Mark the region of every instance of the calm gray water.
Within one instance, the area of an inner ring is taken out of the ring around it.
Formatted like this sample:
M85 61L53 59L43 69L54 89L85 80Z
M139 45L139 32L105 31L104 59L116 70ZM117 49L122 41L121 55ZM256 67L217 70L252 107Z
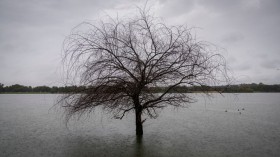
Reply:
M215 156L259 156L263 157L268 156L280 156L280 93L254 93L252 94L225 94L224 97L217 94L212 98L208 98L198 94L192 94L199 100L195 103L188 105L188 108L166 108L160 111L157 119L147 120L144 124L144 138L141 140L135 138L134 114L126 116L123 120L116 120L111 118L111 116L98 109L88 117L83 117L79 120L72 120L69 124L67 128L62 117L62 112L59 108L52 107L58 95L44 94L45 95L4 94L0 95L0 156L3 157L38 157L42 156L71 157L80 157L89 156L100 157L104 156L111 157L132 157L136 156L141 157L158 157Z

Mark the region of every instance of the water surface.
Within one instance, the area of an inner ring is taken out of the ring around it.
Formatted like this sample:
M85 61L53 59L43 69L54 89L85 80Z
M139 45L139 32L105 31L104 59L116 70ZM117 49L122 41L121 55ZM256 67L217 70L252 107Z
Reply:
M134 114L126 116L123 120L116 120L111 118L111 116L98 109L89 116L81 117L80 120L72 120L69 124L67 128L62 117L62 110L56 107L52 107L58 95L46 94L0 94L0 156L20 157L25 156L33 157L44 156L71 157L96 156L121 157L130 157L137 156L154 157L211 156L280 156L280 93L253 93L249 94L224 94L224 96L214 94L212 99L199 94L192 94L199 100L195 103L191 104L186 108L175 109L170 107L160 111L158 119L148 119L144 124L144 136L142 140L135 137Z

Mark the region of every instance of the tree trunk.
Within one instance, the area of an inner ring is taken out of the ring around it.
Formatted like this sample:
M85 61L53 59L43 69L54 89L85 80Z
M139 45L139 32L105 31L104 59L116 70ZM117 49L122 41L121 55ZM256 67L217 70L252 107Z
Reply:
M142 109L143 108L139 107L135 109L136 121L136 135L138 136L142 136L143 134L143 129L141 116L142 114Z

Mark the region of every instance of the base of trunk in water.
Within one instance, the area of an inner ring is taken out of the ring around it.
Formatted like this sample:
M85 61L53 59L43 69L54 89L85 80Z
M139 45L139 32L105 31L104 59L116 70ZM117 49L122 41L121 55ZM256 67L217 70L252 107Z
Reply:
M143 129L141 116L142 114L142 109L136 109L135 112L136 116L135 114L136 118L136 135L138 136L142 136L143 134Z
M141 124L136 124L136 135L138 136L142 136L143 134L143 129L142 122L139 123Z

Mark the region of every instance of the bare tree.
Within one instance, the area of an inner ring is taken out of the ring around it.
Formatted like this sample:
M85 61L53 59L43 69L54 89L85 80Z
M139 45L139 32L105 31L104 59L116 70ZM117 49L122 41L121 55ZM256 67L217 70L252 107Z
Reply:
M65 54L64 58L64 62L67 66L67 73L77 79L80 86L84 86L83 90L65 95L61 101L62 106L65 107L68 119L75 114L81 114L92 111L98 106L102 106L103 109L111 111L115 118L121 119L129 112L134 111L136 123L136 135L143 135L143 130L142 125L145 120L141 119L143 114L147 115L151 118L157 118L157 109L165 107L169 105L176 107L184 106L194 100L188 94L176 93L171 93L172 90L179 86L207 86L219 83L226 78L226 71L223 56L212 52L208 43L197 41L192 34L190 29L184 26L169 26L161 22L158 18L154 18L144 10L140 10L138 15L131 19L120 20L111 18L108 22L101 21L100 23L94 25L90 23L83 23L65 40L64 49ZM163 93L154 93L150 91L151 87L165 87ZM87 29L81 29L84 25Z

